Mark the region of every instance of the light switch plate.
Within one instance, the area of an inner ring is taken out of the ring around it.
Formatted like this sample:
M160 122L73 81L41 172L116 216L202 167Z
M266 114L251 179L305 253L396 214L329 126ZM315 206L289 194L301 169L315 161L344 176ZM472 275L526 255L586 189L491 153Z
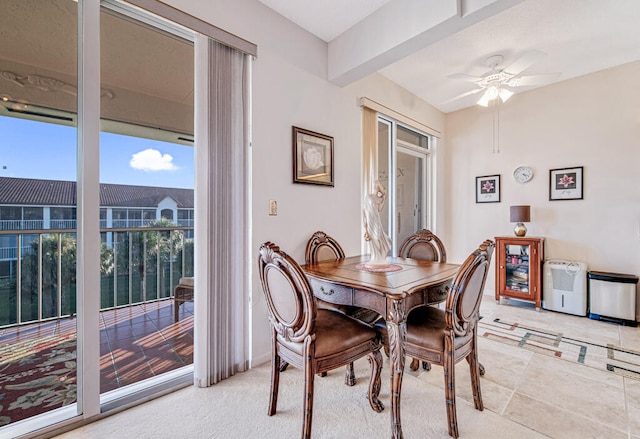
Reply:
M277 215L277 201L275 200L270 200L269 203L269 214L270 216L274 216Z

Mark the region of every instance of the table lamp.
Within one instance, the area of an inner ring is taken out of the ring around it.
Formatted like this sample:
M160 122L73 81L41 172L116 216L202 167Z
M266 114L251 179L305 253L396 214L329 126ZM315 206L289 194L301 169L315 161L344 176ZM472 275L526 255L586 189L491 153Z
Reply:
M510 206L510 222L515 222L516 224L514 231L515 235L519 237L525 237L527 230L524 224L526 222L530 222L530 206L526 205L519 205L517 206Z

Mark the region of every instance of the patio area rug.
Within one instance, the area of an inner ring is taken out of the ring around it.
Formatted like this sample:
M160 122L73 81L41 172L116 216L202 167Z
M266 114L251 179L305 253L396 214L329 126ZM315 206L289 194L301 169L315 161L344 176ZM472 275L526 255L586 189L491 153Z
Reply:
M568 337L560 333L545 329L536 328L515 322L510 322L497 318L490 321L481 320L479 324L478 335L484 338L528 350L540 354L551 356L562 360L574 362L599 369L604 370L629 378L640 380L640 352L635 351L611 344L600 344L582 339Z
M0 345L0 426L14 422L76 402L76 342L75 331L64 334L47 336L21 342Z

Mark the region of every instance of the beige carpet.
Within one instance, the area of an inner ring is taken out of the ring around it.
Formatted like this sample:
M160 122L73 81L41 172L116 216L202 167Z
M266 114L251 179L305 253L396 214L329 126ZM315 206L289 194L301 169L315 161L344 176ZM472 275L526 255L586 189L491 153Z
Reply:
M282 373L277 415L271 417L267 416L270 367L265 364L206 389L190 387L56 437L63 439L80 438L120 439L124 437L147 438L211 438L276 439L300 437L302 425L302 373L292 368ZM381 413L375 413L370 407L366 397L369 369L367 359L356 362L357 385L350 388L343 384L343 369L331 372L328 377L316 379L312 437L317 438L345 439L390 438L388 359L385 359L381 397L386 409ZM402 419L405 438L448 438L443 390L406 372L402 392ZM547 437L519 424L510 421L489 410L476 411L471 403L459 397L457 403L460 438L522 439ZM458 386L469 386L468 381L461 372ZM434 366L430 373L441 374L443 369ZM465 361L457 367L467 367Z

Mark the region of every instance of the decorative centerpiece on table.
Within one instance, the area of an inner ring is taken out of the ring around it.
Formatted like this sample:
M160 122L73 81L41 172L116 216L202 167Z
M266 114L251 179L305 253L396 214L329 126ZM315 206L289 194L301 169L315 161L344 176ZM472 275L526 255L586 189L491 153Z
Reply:
M363 219L365 231L364 238L369 242L371 253L371 257L368 262L357 267L370 271L392 271L401 270L400 266L390 264L387 259L387 256L391 247L391 240L384 228L380 217L386 198L386 188L378 181L376 181L373 192L366 196L363 211Z

